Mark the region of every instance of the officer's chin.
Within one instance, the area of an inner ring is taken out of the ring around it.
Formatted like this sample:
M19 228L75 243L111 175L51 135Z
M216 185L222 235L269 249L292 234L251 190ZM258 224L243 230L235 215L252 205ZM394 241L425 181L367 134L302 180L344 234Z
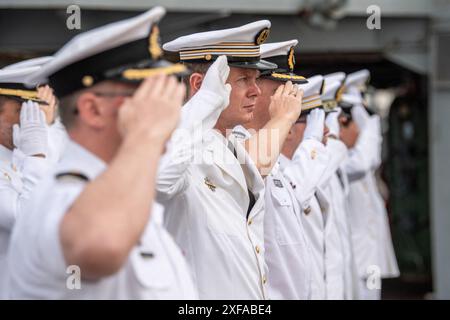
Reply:
M252 112L248 112L250 113L245 113L241 115L243 116L239 118L241 118L239 122L239 124L244 125L242 124L246 124L252 121L254 116L254 113Z

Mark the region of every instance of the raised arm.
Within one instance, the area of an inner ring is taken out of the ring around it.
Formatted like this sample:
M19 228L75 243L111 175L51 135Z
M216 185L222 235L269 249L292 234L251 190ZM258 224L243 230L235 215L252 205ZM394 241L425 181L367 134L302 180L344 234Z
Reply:
M156 174L159 160L165 144L178 122L185 89L184 85L177 82L176 78L163 75L146 79L131 98L126 100L119 110L118 126L123 138L123 142L118 152L108 167L99 177L88 184L63 217L60 227L60 239L65 260L68 265L77 265L82 269L84 278L95 279L112 274L118 271L126 260L131 250L138 242L147 224L154 199Z
M289 81L284 85L280 85L277 89L275 93L271 98L271 102L269 107L270 119L265 126L245 141L245 147L251 158L256 165L261 175L264 177L268 175L277 161L282 149L284 143L289 133L291 127L300 116L303 95L303 91Z
M200 150L201 145L204 132L213 128L222 111L228 106L231 89L230 85L226 83L230 69L227 64L226 56L221 56L214 62L208 70L203 81L200 89L182 108L181 121L167 145L167 153L162 157L157 177L157 182L158 200L165 201L184 191L188 184L187 173L187 169L192 162L196 151Z
M48 147L47 143L48 135L48 129L46 125L44 113L40 110L38 105L31 101L23 102L20 114L20 125L16 124L13 127L13 140L16 147L12 154L12 161L9 165L12 170L8 173L7 171L2 172L0 184L0 224L3 228L12 229L16 218L22 211L27 201L38 184L48 171L50 167L48 156Z

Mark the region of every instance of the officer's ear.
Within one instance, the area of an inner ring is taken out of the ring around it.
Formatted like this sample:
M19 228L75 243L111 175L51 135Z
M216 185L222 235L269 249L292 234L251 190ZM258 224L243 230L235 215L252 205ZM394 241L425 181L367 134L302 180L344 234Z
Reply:
M92 92L87 91L82 93L77 100L77 109L79 121L85 125L90 127L99 129L105 126L103 111L98 101L98 97Z
M200 89L202 82L204 78L204 74L198 73L199 72L194 72L194 73L190 75L189 81L190 91L190 95L192 96Z

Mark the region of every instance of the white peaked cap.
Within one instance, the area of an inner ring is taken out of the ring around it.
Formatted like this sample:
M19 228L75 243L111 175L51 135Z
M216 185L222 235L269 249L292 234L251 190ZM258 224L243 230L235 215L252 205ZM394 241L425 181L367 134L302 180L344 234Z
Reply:
M268 58L276 56L288 55L291 48L296 46L298 44L298 40L294 39L294 40L285 41L283 42L269 43L265 43L261 45L261 57L264 58Z
M53 60L53 56L43 56L45 57L41 57L24 60L4 67L3 70L16 69L24 68L33 67L37 66L40 67L48 63L52 60Z

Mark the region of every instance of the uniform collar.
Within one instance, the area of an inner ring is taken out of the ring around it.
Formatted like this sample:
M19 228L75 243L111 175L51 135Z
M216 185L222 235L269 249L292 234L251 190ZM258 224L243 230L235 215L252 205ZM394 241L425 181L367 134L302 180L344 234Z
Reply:
M12 151L2 145L0 145L0 161L6 161L11 162L13 153Z
M91 180L95 179L106 167L106 163L95 155L79 144L73 141L74 140L69 140L67 147L57 169L58 173L71 172L81 173L86 176Z
M278 160L279 168L279 169L283 171L286 167L290 164L291 160L287 158L287 157L280 153Z

